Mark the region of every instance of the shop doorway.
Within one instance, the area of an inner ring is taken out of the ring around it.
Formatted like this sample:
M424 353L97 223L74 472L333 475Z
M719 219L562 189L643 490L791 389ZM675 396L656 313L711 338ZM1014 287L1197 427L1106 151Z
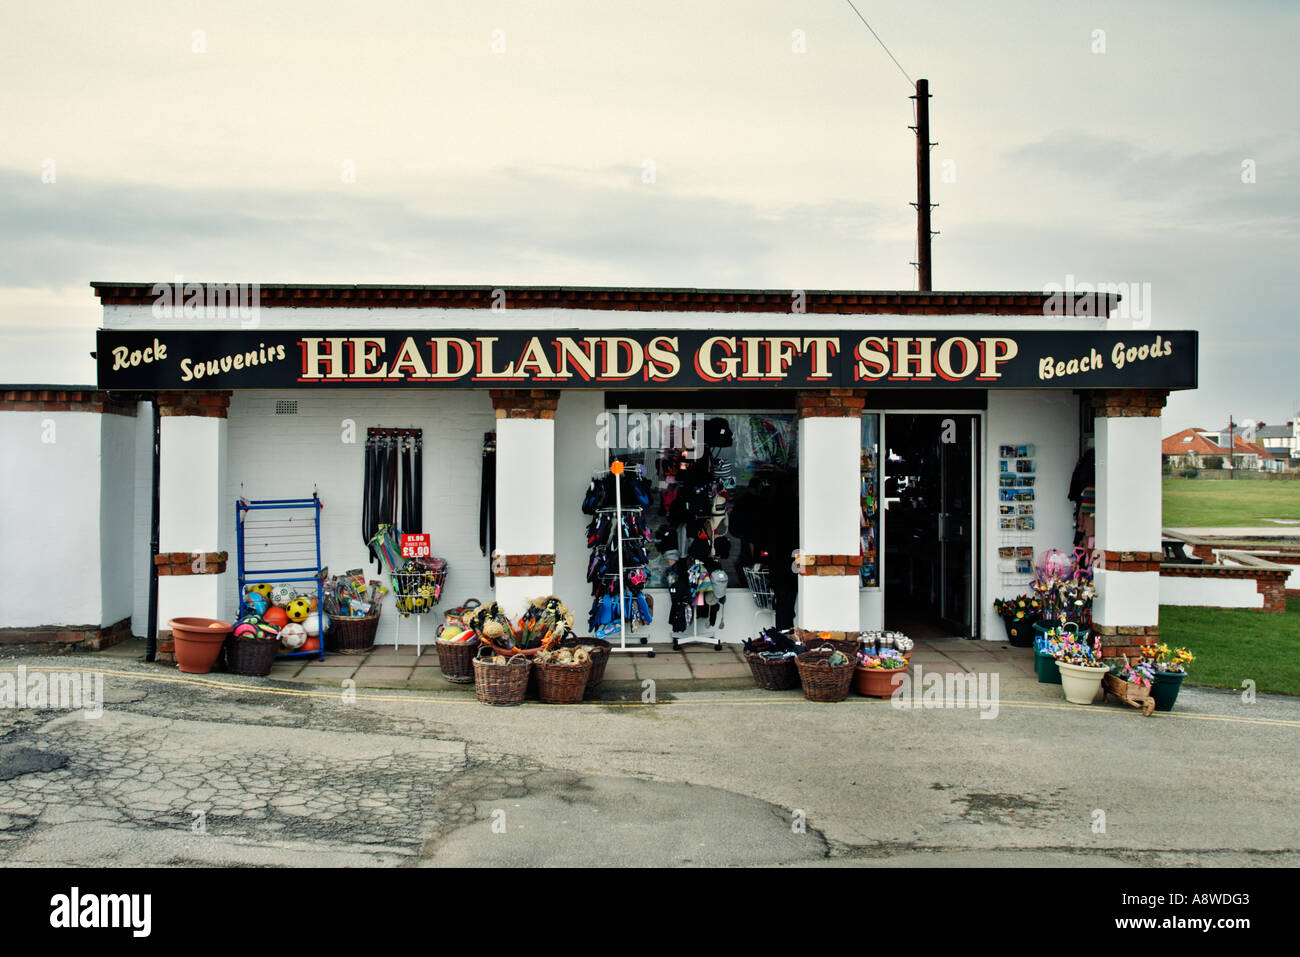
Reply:
M915 637L975 637L977 449L978 416L968 413L891 413L884 415L882 468L883 480L885 575L885 628L901 630Z

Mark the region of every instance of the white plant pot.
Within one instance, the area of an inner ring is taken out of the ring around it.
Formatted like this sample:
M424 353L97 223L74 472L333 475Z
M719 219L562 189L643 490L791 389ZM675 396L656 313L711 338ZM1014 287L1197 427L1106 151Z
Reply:
M1105 666L1091 667L1072 664L1058 660L1062 687L1066 700L1074 704L1088 705L1093 704L1101 685L1102 677L1110 670Z

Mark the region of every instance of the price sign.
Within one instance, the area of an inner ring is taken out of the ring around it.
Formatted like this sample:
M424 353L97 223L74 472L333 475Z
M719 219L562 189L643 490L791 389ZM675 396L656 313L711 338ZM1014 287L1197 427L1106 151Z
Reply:
M429 533L409 534L403 533L401 537L400 545L402 558L426 558L431 557L431 542Z

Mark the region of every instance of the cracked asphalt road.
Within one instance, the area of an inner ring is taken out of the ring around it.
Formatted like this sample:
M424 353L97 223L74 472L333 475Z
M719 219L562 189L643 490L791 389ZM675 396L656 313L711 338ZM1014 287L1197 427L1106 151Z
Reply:
M106 706L100 719L55 710L0 710L0 865L293 865L390 866L620 864L646 866L729 864L772 865L1294 865L1300 862L1300 827L1293 807L1300 780L1300 700L1264 697L1247 706L1236 695L1185 688L1176 712L1145 719L1120 705L1084 707L1005 699L996 720L963 710L899 711L880 701L857 699L835 706L807 703L798 693L720 692L687 694L659 704L487 708L466 697L361 690L354 704L338 692L222 675L193 678L139 663L71 657L24 660L28 670L104 669Z

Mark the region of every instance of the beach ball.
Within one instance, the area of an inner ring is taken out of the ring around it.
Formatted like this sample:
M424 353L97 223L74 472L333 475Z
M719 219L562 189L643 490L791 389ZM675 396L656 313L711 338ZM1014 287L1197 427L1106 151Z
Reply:
M308 640L307 632L301 624L291 623L280 629L279 636L281 644L287 649L292 651L302 649Z
M271 605L284 609L295 596L293 589L289 584L277 584L272 589L269 596Z
M277 629L282 628L289 623L289 618L285 609L278 607L271 607L262 615L264 622L274 625Z
M294 598L287 604L286 609L288 619L292 622L301 622L305 620L311 612L311 603L307 598L299 596Z

